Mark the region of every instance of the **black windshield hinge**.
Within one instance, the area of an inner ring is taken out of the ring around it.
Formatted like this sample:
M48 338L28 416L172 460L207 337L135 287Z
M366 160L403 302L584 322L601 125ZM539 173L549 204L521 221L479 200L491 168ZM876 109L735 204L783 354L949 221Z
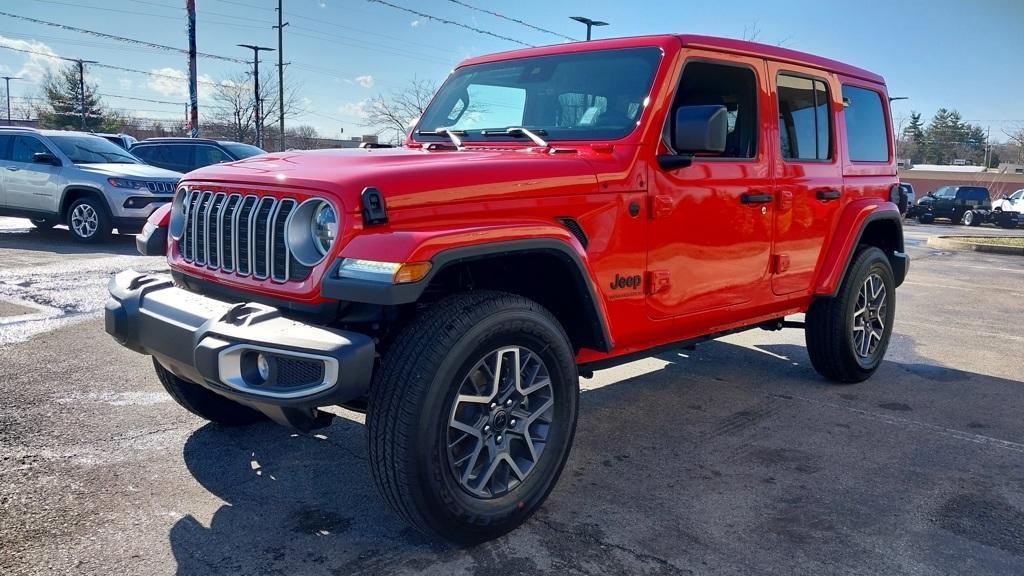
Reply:
M363 221L365 226L374 226L388 223L388 218L387 211L383 196L375 187L367 187L362 192L361 196Z

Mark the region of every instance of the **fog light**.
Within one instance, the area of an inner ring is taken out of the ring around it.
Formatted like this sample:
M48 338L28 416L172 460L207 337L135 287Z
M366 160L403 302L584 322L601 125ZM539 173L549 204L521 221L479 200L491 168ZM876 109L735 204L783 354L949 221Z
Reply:
M270 362L264 354L260 353L257 357L257 370L260 378L264 383L269 379L270 373Z

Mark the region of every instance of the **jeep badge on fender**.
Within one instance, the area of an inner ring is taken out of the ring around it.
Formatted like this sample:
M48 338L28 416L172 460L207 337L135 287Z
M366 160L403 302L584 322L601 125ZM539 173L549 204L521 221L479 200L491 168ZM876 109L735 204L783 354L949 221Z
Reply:
M579 375L636 358L635 353L760 326L781 326L785 315L806 312L806 343L812 366L828 380L850 383L868 379L881 364L892 334L896 293L908 270L900 213L889 192L897 182L887 91L882 77L860 68L774 46L701 36L665 35L569 43L468 59L451 72L400 148L277 152L199 169L183 176L171 203L154 212L138 242L141 250L166 254L170 275L122 272L111 280L104 327L119 343L152 357L157 377L175 401L202 418L227 426L270 420L305 432L330 423L329 405L365 411L370 471L384 501L406 522L428 535L470 545L511 531L540 508L557 482L570 451L579 407Z

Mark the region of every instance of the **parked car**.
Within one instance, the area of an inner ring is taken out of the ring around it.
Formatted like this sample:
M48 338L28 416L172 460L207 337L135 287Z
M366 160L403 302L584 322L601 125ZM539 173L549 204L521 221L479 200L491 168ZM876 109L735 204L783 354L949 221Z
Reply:
M910 217L916 202L916 196L912 184L900 182L901 199L900 206L901 212Z
M149 164L184 173L209 165L240 160L267 152L255 146L239 142L184 138L150 138L137 143L130 148L131 152Z
M270 419L305 431L326 425L332 416L318 408L340 404L366 413L370 469L384 500L408 523L426 533L468 544L494 538L524 522L550 494L566 461L577 422L580 376L660 350L750 328L804 327L810 364L828 380L850 383L866 380L880 367L893 329L895 292L907 273L887 91L881 76L846 64L768 45L699 36L664 35L563 44L473 58L452 70L401 148L281 153L199 169L185 176L171 205L154 214L137 243L146 254L166 254L171 275L120 272L110 282L105 327L118 343L153 357L157 379L183 408L214 422L239 425ZM806 324L783 319L806 312Z
M1024 213L1024 189L1020 189L1009 195L993 201L992 206L993 210L998 211Z
M92 134L104 138L126 150L129 150L138 140L130 135L121 133L117 134L109 133L97 133L93 132Z
M82 132L39 130L28 128L0 127L0 191L0 215L26 217L37 227L47 228L66 223L75 239L85 242L99 241L107 237L114 227L123 233L137 233L142 229L148 216L161 205L170 202L181 174L145 164L125 150L101 137Z
M944 186L934 191L929 193L919 201L916 211L918 221L922 224L927 224L933 222L935 218L949 219L953 224L964 224L975 225L981 221L975 220L979 212L986 212L991 210L991 198L987 188L979 186Z

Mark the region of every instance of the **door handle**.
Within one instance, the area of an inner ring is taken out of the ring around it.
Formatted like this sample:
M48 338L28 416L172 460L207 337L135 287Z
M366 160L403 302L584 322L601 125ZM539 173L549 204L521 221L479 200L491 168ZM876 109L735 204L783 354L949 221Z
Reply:
M842 193L838 190L829 190L818 190L816 193L816 198L821 201L829 201L839 199Z
M744 204L763 204L773 202L773 195L766 193L746 193L741 195L741 202Z

